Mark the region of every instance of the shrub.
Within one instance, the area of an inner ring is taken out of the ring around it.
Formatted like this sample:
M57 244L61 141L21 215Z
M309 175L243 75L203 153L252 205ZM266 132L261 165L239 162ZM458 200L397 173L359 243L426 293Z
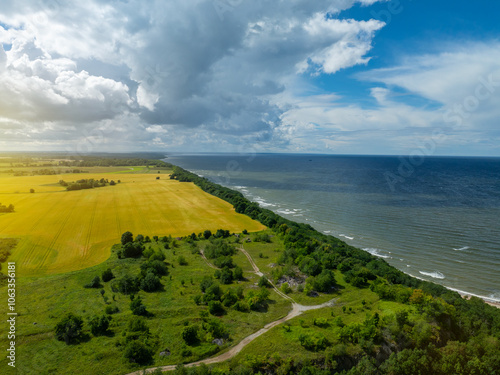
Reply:
M121 253L123 257L128 258L135 258L141 256L144 250L144 247L141 242L127 242L123 247Z
M145 305L142 304L142 299L138 296L132 300L130 304L130 308L132 312L132 314L140 316L146 316L148 315L148 311L146 309Z
M210 314L215 315L221 315L224 313L224 309L222 305L219 301L210 301L208 304Z
M115 285L117 290L123 294L131 294L136 292L139 291L137 278L126 274L115 283L112 285L112 289L115 289Z
M271 285L268 280L267 277L263 276L259 279L258 284L258 286L262 288L263 287L271 287Z
M137 363L143 365L151 363L153 356L153 352L151 348L143 343L137 340L132 340L134 341L129 342L125 349L124 353L124 357L128 359L129 361Z
M114 276L111 269L109 268L104 271L103 272L101 276L103 282L107 282L114 278Z
M55 326L55 333L57 340L63 341L68 345L76 342L82 337L82 333L83 321L82 317L73 314L73 313L69 313Z
M111 318L105 315L101 315L103 316L95 316L89 319L89 324L91 332L94 336L99 336L104 335L107 333L109 326Z
M161 282L159 278L159 277L154 274L149 272L143 280L142 280L140 285L141 289L147 292L153 292L159 290L162 286Z
M192 326L188 326L183 329L182 333L182 337L186 344L191 345L195 344L198 340L198 327L193 325Z
M119 310L117 306L115 306L107 305L105 309L105 313L111 315L119 312Z
M236 280L243 280L243 271L241 267L237 266L236 266L233 271L233 279Z
M95 276L91 282L87 284L84 285L85 288L97 288L101 287L100 281L100 277L99 276Z
M123 233L121 237L121 242L123 246L129 243L133 242L133 235L130 231L126 231L128 232Z
M233 280L233 275L232 271L228 268L224 268L221 272L220 280L222 283L223 284L231 284Z
M188 265L188 263L184 256L180 256L179 255L178 260L179 265L184 266Z

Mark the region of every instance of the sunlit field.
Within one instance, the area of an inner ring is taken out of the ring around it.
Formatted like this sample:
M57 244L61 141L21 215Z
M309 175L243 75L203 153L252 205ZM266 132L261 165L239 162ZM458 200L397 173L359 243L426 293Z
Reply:
M20 242L8 261L17 261L18 273L23 276L32 276L67 272L81 269L101 263L109 257L111 246L120 241L121 234L126 231L147 236L162 235L183 236L206 229L215 230L220 228L240 232L244 229L255 232L264 228L261 224L235 212L230 204L203 192L191 183L182 183L169 179L167 174L133 174L94 173L15 177L0 173L0 203L15 206L15 213L0 214L0 238L19 238ZM58 180L75 181L82 178L107 179L122 182L115 185L85 190L68 191L58 184Z

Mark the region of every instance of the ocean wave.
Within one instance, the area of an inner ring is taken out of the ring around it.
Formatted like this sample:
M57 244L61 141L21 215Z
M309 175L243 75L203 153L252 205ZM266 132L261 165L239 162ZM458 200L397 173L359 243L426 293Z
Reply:
M354 240L354 237L351 237L344 234L339 234L339 237L343 237L350 240Z
M332 232L330 230L326 230L322 232L326 234L328 234Z
M382 250L375 248L363 248L363 250L368 252L373 255L378 257L387 259L392 257L386 255L380 254L380 251Z
M457 248L453 248L453 250L458 251L463 251L468 250L471 248L468 246L464 246L466 247Z
M434 278L439 279L445 279L445 275L440 272L427 272L419 271L420 274Z

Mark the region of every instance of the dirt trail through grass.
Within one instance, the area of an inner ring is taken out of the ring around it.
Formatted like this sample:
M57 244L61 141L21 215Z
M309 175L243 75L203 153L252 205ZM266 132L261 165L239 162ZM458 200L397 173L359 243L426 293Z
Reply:
M319 305L306 306L296 303L292 298L283 293L272 283L271 284L275 291L282 297L292 302L292 310L284 317L268 324L258 331L246 337L235 346L224 353L218 356L186 364L183 365L186 367L194 367L203 364L207 365L226 361L237 355L244 347L257 338L271 329L304 313L302 312L333 306L336 300L334 299ZM242 248L238 248L238 250L242 251L248 259L254 270L257 275L263 276L263 273L259 269L249 254ZM170 365L151 368L145 370L146 374L151 373L159 368L163 371L171 371L175 370L177 365ZM135 372L126 375L142 375L144 370L140 370ZM202 252L201 254L204 258L209 266L214 267L207 260Z

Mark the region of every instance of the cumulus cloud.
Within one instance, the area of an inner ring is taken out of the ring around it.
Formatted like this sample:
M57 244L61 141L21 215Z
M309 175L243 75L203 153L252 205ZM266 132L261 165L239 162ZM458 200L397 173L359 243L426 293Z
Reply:
M384 26L380 21L339 20L335 17L358 2L367 6L375 0L296 0L284 2L253 1L195 0L105 2L100 0L72 3L49 0L40 2L34 0L6 6L0 12L0 22L9 27L0 29L0 43L13 46L8 50L0 50L0 110L4 118L35 123L56 122L81 127L85 124L121 118L124 113L137 120L136 130L151 140L157 126L198 135L198 141L203 142L203 134L218 134L232 141L250 138L278 144L288 141L281 136L287 132L279 128L288 103L277 103L272 97L286 91L300 75L332 73L359 64L366 64L374 33ZM154 141L157 145L162 138L157 136ZM112 79L109 72L115 69Z

